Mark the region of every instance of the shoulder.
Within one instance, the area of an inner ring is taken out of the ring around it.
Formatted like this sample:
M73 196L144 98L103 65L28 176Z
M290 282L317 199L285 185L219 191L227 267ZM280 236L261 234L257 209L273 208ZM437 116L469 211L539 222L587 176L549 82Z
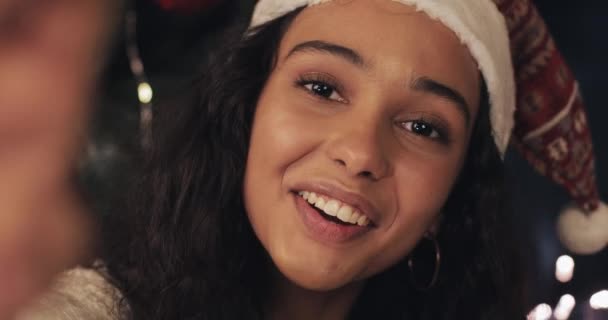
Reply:
M118 311L118 307L121 297L120 292L108 282L107 277L103 272L97 269L75 268L64 273L58 278L52 288L30 307L22 312L15 320L78 320L82 319L101 320L120 320L124 318Z

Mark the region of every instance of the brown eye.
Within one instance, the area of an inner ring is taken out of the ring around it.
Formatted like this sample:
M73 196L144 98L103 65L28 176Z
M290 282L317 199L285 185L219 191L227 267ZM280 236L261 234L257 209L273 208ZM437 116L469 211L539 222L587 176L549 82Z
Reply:
M432 125L427 123L423 121L409 121L403 123L403 127L407 130L412 132L418 135L435 139L440 138L440 134Z
M337 101L340 102L345 102L346 100L340 95L335 87L331 85L321 81L306 81L300 84L313 95L320 97L324 99Z
M316 82L308 85L307 84L307 88L315 94L326 98L330 98L334 92L335 90L330 86L326 84L320 82Z

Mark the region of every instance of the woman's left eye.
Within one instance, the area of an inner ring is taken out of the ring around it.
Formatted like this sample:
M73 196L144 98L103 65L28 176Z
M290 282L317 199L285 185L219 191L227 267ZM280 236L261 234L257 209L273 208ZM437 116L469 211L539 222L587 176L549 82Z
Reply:
M337 89L333 86L324 82L320 81L309 81L301 84L303 87L311 93L324 99L337 101L340 102L345 102L346 100L339 94Z
M434 139L437 139L441 137L440 132L432 125L424 121L416 120L418 121L408 121L402 123L403 128L416 134L422 136Z

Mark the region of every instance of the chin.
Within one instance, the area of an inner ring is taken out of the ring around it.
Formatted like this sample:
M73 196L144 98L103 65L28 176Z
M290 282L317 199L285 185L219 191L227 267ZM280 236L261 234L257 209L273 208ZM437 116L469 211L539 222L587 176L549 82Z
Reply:
M342 264L335 264L331 265L322 263L314 263L312 259L303 258L300 256L293 259L283 259L280 261L273 260L276 267L283 277L299 287L309 290L316 291L331 291L348 285L357 280L355 276L356 272L344 269ZM302 260L307 260L307 263L302 263Z
M338 289L347 285L351 283L351 281L338 277L326 274L319 274L312 272L296 272L288 273L281 271L282 274L290 281L299 287L307 290L324 292L328 291L332 291Z

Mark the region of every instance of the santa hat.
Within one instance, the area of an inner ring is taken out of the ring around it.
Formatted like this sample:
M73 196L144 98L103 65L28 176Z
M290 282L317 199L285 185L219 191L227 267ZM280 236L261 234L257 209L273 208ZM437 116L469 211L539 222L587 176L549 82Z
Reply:
M608 244L608 207L599 200L595 176L593 149L585 112L578 86L573 76L556 47L542 19L530 0L481 0L469 1L441 0L392 0L400 3L413 6L452 30L467 47L477 62L487 85L491 105L490 116L495 144L504 156L510 137L513 145L534 167L538 172L565 187L576 204L563 211L558 220L558 229L561 240L566 247L575 253L588 254L600 251ZM259 0L256 6L251 24L252 28L282 16L300 7L322 5L333 0Z
M495 0L500 11L504 14L509 29L517 89L517 101L515 117L515 126L511 142L516 148L533 166L537 171L565 188L575 202L563 211L558 219L558 233L561 241L570 250L579 254L590 254L602 250L608 243L608 207L600 201L597 189L593 148L585 110L577 82L558 50L541 16L530 0Z

